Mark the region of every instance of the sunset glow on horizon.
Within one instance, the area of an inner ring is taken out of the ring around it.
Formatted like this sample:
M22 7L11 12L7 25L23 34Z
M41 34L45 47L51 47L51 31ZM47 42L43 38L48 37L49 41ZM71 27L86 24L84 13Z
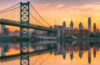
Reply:
M88 17L91 17L92 19L92 27L95 22L97 26L97 30L98 28L100 31L100 25L99 27L100 23L100 17L99 19L100 15L100 11L99 13L100 9L100 0L94 0L96 1L92 0L87 0L89 1L85 0L84 1L82 0L56 0L58 1L54 0L30 0L32 4L36 9L44 18L44 19L48 21L48 24L49 22L52 26L57 25L62 25L63 21L67 21L66 22L68 28L72 19L74 23L74 27L77 28L78 28L79 23L82 22L85 28L87 28L88 21ZM1 7L0 5L0 10L7 8L21 1L19 0L13 0L15 1L11 0L2 0L1 2L0 0ZM11 30L16 29L11 27L10 27Z
M11 64L18 65L100 65L100 0L0 0L0 65L13 65Z

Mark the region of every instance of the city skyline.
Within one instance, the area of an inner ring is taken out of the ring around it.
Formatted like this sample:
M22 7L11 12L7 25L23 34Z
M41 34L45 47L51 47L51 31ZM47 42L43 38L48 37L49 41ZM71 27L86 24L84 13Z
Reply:
M63 26L70 30L78 29L81 30L88 30L90 33L90 31L93 32L97 32L98 31L99 33L100 29L97 28L97 24L95 23L94 22L92 26L92 24L91 17L88 17L87 26L88 27L84 27L84 25L81 21L78 25L78 27L75 27L75 24L73 20L71 20L69 26L65 25L67 24L66 21L62 21L64 22L60 25L55 25L58 26ZM10 29L8 30L12 32L19 31L19 28L18 27L8 26L5 27ZM0 33L2 30L2 26L0 24ZM11 27L13 28L17 28L18 29L11 30ZM54 24L53 29L55 26Z
M15 63L15 65L34 65L32 64L38 65L36 64L40 65L44 64L45 65L49 64L49 65L53 64L54 65L67 65L65 64L72 65L81 65L79 64L88 65L99 65L100 49L100 21L99 23L100 19L99 20L100 15L99 10L100 12L100 1L98 0L83 0L85 1L79 0L13 0L3 0L1 1L0 2L1 6L0 7L0 51L0 65L11 65L14 61ZM32 61L35 60L34 62Z
M88 0L81 1L83 0L74 0L76 1L72 0L68 1L69 0L57 0L59 1L53 0L30 0L31 2L41 15L53 26L56 25L62 25L63 21L66 21L67 24L65 25L70 26L70 21L73 20L74 26L75 27L79 28L78 27L78 25L81 21L82 22L84 27L87 28L88 24L87 23L88 17L91 17L92 19L92 24L91 24L93 28L93 23L96 23L97 25L97 29L100 29L99 24L100 26L100 18L99 20L100 15L99 10L100 12L100 4L99 6L100 1L98 0L93 1L95 0L87 1ZM2 0L1 2L0 0L1 7L0 5L0 10L1 10L5 8L7 8L19 2L21 1L20 0L16 0L12 1L14 0ZM11 30L16 28L10 27L11 29ZM21 0L22 1L23 1L25 0ZM56 24L55 22L56 20Z
M79 23L77 28L75 27L74 26L73 20L70 21L70 26L68 26L66 25L66 21L63 21L62 25L55 25L52 27L51 25L51 27L55 29L55 26L62 26L68 30L89 30L87 31L95 33L100 32L100 30L96 28L98 27L96 25L98 24L94 23L92 24L94 25L91 25L92 21L91 22L91 17L88 17L88 22L87 20L88 25L86 29L81 21L80 23ZM10 28L9 30L8 27L5 25L1 25L0 27L1 31L0 32L2 31L3 27L7 28L10 32ZM15 32L18 31L16 32L20 31L15 29L13 32ZM92 26L93 26L93 27L92 28Z

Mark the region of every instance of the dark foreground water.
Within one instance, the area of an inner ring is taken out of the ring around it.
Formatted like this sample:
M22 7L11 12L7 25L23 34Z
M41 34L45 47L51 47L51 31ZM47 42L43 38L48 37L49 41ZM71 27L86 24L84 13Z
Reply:
M90 50L83 50L81 54L81 50L80 53L78 49L78 51L72 50L67 50L65 56L65 57L61 54L56 54L52 53L51 55L51 53L47 53L36 56L31 57L30 60L30 65L96 65L100 65L100 51L98 47L98 49L90 48ZM18 59L16 60L4 62L0 62L0 65L20 65L20 59ZM9 50L6 54L7 55L19 53L19 50L14 48L10 49ZM3 48L0 48L0 52L1 50ZM89 63L90 61L90 64Z

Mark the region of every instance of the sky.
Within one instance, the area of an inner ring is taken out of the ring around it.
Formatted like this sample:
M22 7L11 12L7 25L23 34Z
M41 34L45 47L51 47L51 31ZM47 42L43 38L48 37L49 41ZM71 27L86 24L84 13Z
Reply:
M70 23L70 22L72 19L75 25L74 26L74 27L78 27L79 22L82 22L85 28L87 28L87 21L88 17L91 17L92 19L92 26L95 22L97 24L97 28L100 29L99 24L100 26L100 17L99 19L100 15L100 0L30 0L32 4L41 15L52 25L56 24L57 25L62 25L63 21L66 21L67 25L68 28ZM25 0L0 0L0 6L1 4L0 9L0 10L4 9L13 5L21 1L27 1Z

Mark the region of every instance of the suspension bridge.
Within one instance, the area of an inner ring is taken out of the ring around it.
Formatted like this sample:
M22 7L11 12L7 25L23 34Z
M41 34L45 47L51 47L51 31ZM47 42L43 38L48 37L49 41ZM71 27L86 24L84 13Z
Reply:
M2 32L3 34L2 35L4 39L3 41L3 45L2 56L0 57L0 61L10 61L16 59L20 59L20 65L30 65L30 57L33 56L49 52L56 51L56 53L62 54L64 53L63 49L64 45L64 43L66 43L65 37L66 39L65 33L66 35L65 31L69 31L69 32L68 35L70 32L70 34L76 31L72 30L70 31L68 30L66 30L64 27L60 26L56 27L58 28L51 28L52 25L46 21L34 7L30 2L30 1L27 2L21 2L14 5L10 7L0 11L0 23L2 26L3 32ZM5 54L7 50L6 48L9 44L8 40L9 42L9 39L10 41L8 33L5 29L5 25L10 26L14 26L20 28L20 38L19 36L20 40L19 38L20 46L20 53L18 54L10 55L6 56ZM35 35L39 38L37 39L42 39L42 43L41 44L41 40L40 43L33 44L31 41L32 41L32 37L30 33L31 31L32 30L46 31L48 34L48 36L41 36ZM30 51L30 47L31 45L36 46L45 46L45 48L41 50ZM73 53L72 51L71 56L73 59ZM82 33L82 31L78 30L79 33ZM48 40L48 42L47 42L44 40L43 39L44 39ZM85 31L85 33L88 33L88 31ZM84 30L83 31L84 33Z
M6 34L7 32L4 31L3 33L5 34L2 36L6 37L4 38L4 47L2 55L0 58L0 61L10 60L13 59L20 58L20 65L30 65L30 56L41 54L46 52L50 52L51 50L57 48L55 47L47 48L42 50L38 50L33 52L34 51L30 52L29 50L30 48L30 44L31 38L29 37L31 37L30 33L30 29L39 30L46 31L50 34L55 34L57 35L53 38L57 38L55 39L54 39L56 43L57 45L57 43L59 44L58 49L59 51L60 43L63 43L63 39L60 38L63 38L62 30L59 30L50 28L51 25L45 20L33 6L29 1L27 2L21 2L14 5L10 7L0 11L0 24L3 25L12 26L19 27L20 29L20 54L18 54L7 56L5 54L6 52L5 47L10 44L6 42L5 41L9 40L7 39L7 35L9 34ZM54 45L52 42L51 45Z

